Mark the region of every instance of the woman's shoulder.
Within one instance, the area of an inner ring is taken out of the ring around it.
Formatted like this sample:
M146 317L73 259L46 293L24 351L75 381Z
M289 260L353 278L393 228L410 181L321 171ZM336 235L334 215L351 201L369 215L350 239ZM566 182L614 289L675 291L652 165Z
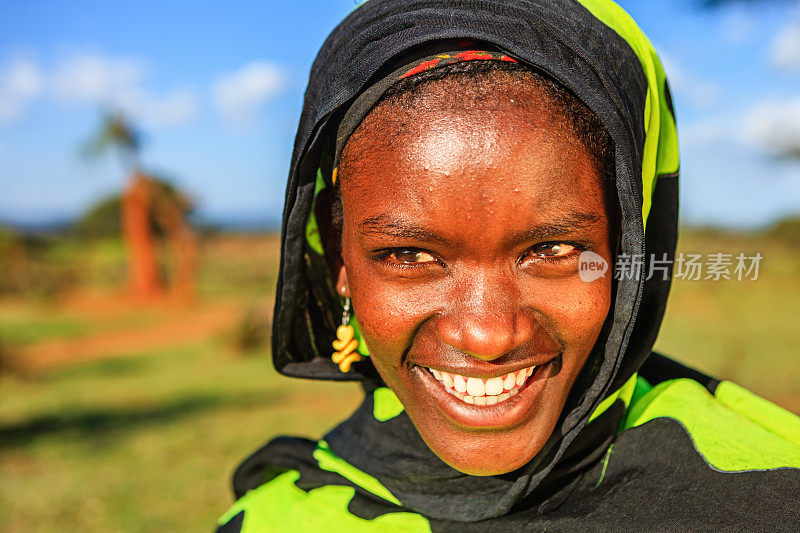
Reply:
M655 366L646 364L635 381L634 393L629 397L620 431L597 468L598 475L583 493L582 508L601 513L607 510L625 518L632 527L648 522L661 524L664 530L699 530L735 528L766 530L783 530L797 519L797 499L786 496L800 492L800 420L797 416L729 381L719 381L662 358Z
M234 490L238 498L232 507L219 519L217 533L242 533L288 531L295 533L305 531L431 531L428 521L420 515L406 512L384 512L400 503L378 481L349 464L332 452L325 442L283 437L272 441L248 458L238 469L234 477Z
M622 428L624 432L647 426L677 425L689 438L693 446L706 462L718 470L726 471L767 470L786 467L800 468L800 417L730 381L718 381L668 360L661 363L663 369L667 363L671 366L670 371L661 374L668 379L659 380L651 371L647 377L638 376L633 396L627 409ZM685 372L676 372L681 367Z

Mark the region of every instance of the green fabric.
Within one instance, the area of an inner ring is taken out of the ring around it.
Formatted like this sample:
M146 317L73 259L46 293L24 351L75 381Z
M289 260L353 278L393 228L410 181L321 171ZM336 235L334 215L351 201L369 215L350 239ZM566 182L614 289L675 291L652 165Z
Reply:
M318 225L315 214L316 199L320 191L324 189L326 186L321 169L318 169L313 200L309 217L306 226L306 239L311 249L321 255L324 255L324 250L322 244Z
M722 382L717 389L718 395L713 397L704 386L691 379L676 379L662 382L640 396L630 407L623 425L623 429L633 428L655 419L663 417L672 418L684 426L699 453L714 467L726 471L761 470L785 467L800 468L800 418L761 398L729 382Z
M800 446L800 417L772 403L729 381L722 381L716 390L714 395L724 406L743 415L755 423L783 438Z
M614 443L612 443L608 448L604 458L601 473L597 482L594 487L594 490L598 488L602 482L605 476L610 459L613 451Z
M353 326L354 330L354 338L358 341L358 345L356 351L360 354L365 357L369 357L369 350L360 330L360 327L356 317L351 315L350 319L349 324Z
M604 399L598 406L590 417L589 422L591 422L613 405L617 400L621 400L626 407L629 405L635 389L637 381L637 374L634 374L622 387Z
M394 392L387 387L380 387L373 392L373 414L376 419L382 422L389 420L397 416L403 412L404 408Z
M328 445L324 440L319 440L317 449L313 452L313 456L317 461L321 469L337 473L370 492L396 505L401 505L398 499L375 478L363 472L345 461L333 453L330 449Z
M292 470L280 475L269 482L249 492L235 503L231 509L220 518L218 525L224 524L241 511L245 512L241 533L276 532L294 533L327 531L407 533L430 532L430 525L426 519L420 515L406 512L389 513L368 521L350 514L347 507L355 493L355 488L338 485L329 485L305 492L294 484L299 478L299 472Z
M642 185L643 197L642 214L645 227L651 206L652 194L655 188L655 183L659 175L675 173L679 168L679 158L676 122L669 109L666 93L666 76L660 60L653 46L632 18L619 6L610 0L578 0L582 5L598 19L622 37L630 46L639 59L648 83L648 88L645 103L645 126L646 136L642 164Z
M647 380L640 376L637 377L636 385L629 405L633 405L637 403L641 398L653 388L651 384Z

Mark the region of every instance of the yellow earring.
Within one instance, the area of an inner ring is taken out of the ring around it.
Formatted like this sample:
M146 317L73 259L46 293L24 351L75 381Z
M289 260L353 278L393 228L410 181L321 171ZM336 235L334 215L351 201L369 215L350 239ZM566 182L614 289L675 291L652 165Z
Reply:
M342 324L337 329L337 338L332 344L335 351L332 355L332 361L339 366L340 370L344 373L349 372L352 363L359 361L363 358L356 350L359 344L358 340L354 338L355 330L349 323L351 306L350 298L346 298L342 318Z

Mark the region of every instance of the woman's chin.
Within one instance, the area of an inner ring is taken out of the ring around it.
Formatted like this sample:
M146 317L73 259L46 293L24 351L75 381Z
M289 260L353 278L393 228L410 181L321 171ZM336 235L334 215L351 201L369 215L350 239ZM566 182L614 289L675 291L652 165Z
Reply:
M450 447L446 449L439 448L429 445L432 451L443 461L454 469L471 476L491 476L500 475L515 471L529 463L535 456L538 450L523 449L519 450L510 450L492 438L492 442L487 442L485 447L479 447L475 449L471 446L465 446L454 449Z
M472 461L454 461L448 460L440 456L440 458L452 468L470 476L495 476L509 473L519 469L529 462L532 457L522 459L509 463L507 457L502 458L502 462L483 463Z
M509 431L468 431L438 426L420 432L428 447L444 462L454 469L471 476L486 476L501 475L518 470L534 459L547 440L549 432L540 432L528 426Z

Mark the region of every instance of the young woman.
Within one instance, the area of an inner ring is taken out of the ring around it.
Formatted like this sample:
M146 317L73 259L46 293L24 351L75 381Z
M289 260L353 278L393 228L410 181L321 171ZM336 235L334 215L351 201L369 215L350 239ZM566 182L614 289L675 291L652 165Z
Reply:
M358 411L318 442L295 438L276 438L244 462L233 479L238 502L220 520L219 532L287 531L706 530L790 530L800 524L800 419L730 383L715 380L651 352L669 291L669 276L631 266L624 258L669 265L676 243L678 158L676 131L669 89L656 52L632 20L609 0L371 0L354 11L327 39L312 69L288 182L273 341L273 359L278 371L293 377L362 381L367 396Z

